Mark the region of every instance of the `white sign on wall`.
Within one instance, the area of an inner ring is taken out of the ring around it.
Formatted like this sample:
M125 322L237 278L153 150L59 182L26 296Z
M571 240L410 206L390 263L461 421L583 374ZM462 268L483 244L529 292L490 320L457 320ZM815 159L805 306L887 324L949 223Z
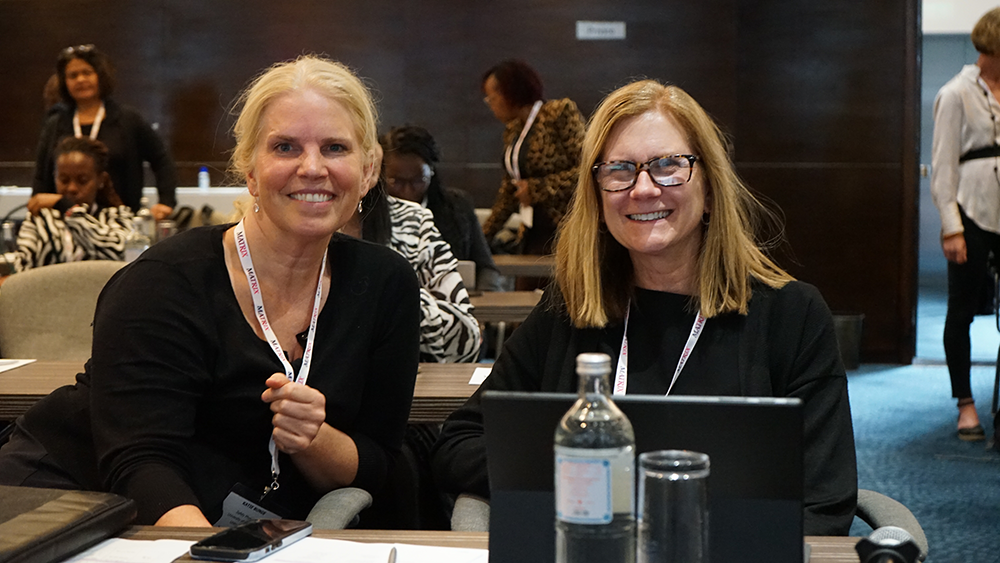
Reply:
M577 40L622 40L626 38L626 26L625 22L619 21L576 21L576 36Z

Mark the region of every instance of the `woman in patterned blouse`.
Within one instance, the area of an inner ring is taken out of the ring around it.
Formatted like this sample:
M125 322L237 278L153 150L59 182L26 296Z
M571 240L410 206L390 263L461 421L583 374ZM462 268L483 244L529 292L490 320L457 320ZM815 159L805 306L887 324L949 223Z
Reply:
M57 194L40 193L32 196L27 205L29 213L18 232L16 251L5 253L3 259L15 273L45 265L84 260L123 260L124 245L130 230L132 214L113 188L108 172L108 150L100 141L83 138L67 137L58 144L55 154Z
M577 180L577 169L584 130L584 121L575 103L569 99L543 100L543 89L540 77L528 64L518 60L506 60L487 70L482 77L481 87L485 96L484 100L498 120L505 124L503 136L505 173L490 216L483 226L487 241L491 241L515 211L521 210L522 222L520 249L524 254L548 254L552 252L552 243L557 226L566 212Z
M481 344L480 329L466 288L458 271L458 263L450 247L435 225L432 212L414 203L388 196L380 179L362 200L361 210L342 231L347 234L390 247L406 258L416 272L420 285L421 316L420 333L420 348L421 362L471 362L477 360Z

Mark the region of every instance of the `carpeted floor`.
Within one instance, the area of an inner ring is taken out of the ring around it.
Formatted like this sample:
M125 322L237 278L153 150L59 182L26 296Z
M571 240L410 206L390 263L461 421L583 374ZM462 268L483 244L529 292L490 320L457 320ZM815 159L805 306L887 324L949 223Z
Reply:
M941 293L922 291L918 311L918 357L912 366L864 365L848 374L856 441L860 487L879 491L905 504L921 523L930 544L929 563L981 563L1000 562L1000 453L987 447L987 442L961 442L955 435L957 411L951 392L941 341L944 313L944 298ZM992 317L978 317L973 328L973 390L981 420L990 434L992 419L990 409L994 383L996 354L1000 339ZM867 535L871 529L856 520L851 535Z

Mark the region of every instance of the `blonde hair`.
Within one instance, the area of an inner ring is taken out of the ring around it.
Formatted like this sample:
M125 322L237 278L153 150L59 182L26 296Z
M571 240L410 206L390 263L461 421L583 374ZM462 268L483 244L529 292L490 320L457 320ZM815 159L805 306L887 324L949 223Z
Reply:
M582 148L578 182L569 211L559 230L556 246L556 280L565 299L571 319L576 327L603 327L611 321L622 321L633 291L634 274L629 252L602 226L602 206L600 192L590 169L600 158L612 130L624 120L651 111L659 111L674 118L685 132L692 152L700 158L695 166L702 168L710 221L703 232L697 268L698 292L692 299L692 305L708 317L730 312L747 313L753 278L773 287L780 287L793 279L766 256L755 241L754 232L762 215L774 219L738 178L729 159L723 134L699 104L680 88L645 79L620 88L604 99L589 121Z
M1000 6L985 13L976 23L971 33L971 39L974 46L978 52L986 55L995 56L1000 55Z
M254 168L256 153L263 126L262 117L270 103L283 94L301 88L311 88L328 98L341 104L349 112L363 155L363 165L373 165L375 156L374 148L377 144L377 112L370 92L356 75L343 64L313 55L304 55L294 60L275 64L256 77L237 99L233 109L239 113L233 128L236 145L231 156L230 174L243 183Z

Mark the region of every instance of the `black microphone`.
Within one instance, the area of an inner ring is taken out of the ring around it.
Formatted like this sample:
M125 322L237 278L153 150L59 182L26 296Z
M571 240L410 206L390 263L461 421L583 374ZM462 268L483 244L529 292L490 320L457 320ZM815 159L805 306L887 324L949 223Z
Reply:
M861 563L917 563L920 557L920 550L910 533L901 528L893 526L885 526L874 530L867 538L863 538L855 545Z

